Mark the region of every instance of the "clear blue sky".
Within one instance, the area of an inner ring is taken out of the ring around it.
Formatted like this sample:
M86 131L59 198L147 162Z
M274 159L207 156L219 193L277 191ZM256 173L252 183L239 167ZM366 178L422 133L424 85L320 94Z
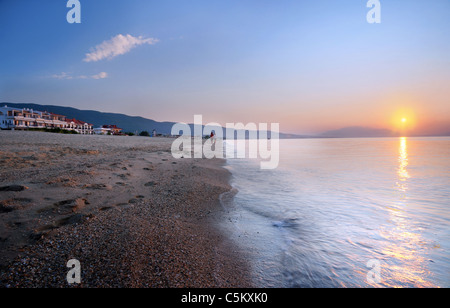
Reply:
M378 127L389 127L392 116L402 109L408 110L420 129L447 129L450 120L450 0L382 0L382 24L369 24L366 20L367 9L365 0L318 0L314 1L286 0L162 0L158 1L140 0L119 1L101 0L81 0L82 24L69 24L66 20L66 0L0 0L0 101L22 102L58 105L143 116L157 120L192 122L194 114L203 114L206 121L225 122L279 122L282 131L305 133L356 125ZM120 35L135 38L141 42L121 53L95 61L85 61L87 54L95 52L100 44L110 42Z

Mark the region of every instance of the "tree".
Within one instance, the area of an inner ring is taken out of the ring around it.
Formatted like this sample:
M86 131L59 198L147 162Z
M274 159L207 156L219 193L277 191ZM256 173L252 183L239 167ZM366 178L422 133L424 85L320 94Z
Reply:
M147 131L143 131L138 135L141 136L146 137L150 137L150 133Z

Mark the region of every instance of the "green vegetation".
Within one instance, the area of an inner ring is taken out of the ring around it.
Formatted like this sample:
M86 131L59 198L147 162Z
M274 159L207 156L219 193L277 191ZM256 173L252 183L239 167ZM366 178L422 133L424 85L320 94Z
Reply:
M27 130L32 131L48 132L51 133L68 134L79 134L75 131L62 129L60 128L30 128Z
M150 133L147 131L142 131L139 135L139 136L150 137Z

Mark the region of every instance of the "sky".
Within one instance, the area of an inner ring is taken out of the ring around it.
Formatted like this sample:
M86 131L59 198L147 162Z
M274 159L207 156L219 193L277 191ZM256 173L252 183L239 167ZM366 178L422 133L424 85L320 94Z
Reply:
M423 134L438 134L450 131L450 0L381 0L381 24L367 23L367 0L317 0L313 1L287 0L129 0L125 1L97 0L81 0L81 24L68 24L66 16L69 11L66 0L0 0L0 101L67 106L82 109L141 116L159 121L171 121L192 123L196 114L203 115L204 122L233 123L279 123L282 132L309 134L352 126L395 129L405 128Z

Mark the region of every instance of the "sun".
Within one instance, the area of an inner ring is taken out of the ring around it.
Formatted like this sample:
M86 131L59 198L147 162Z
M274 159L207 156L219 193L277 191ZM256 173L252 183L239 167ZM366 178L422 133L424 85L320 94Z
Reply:
M397 109L393 111L390 117L390 129L394 132L400 134L405 135L409 132L413 131L417 125L417 111L413 110L413 108L409 107L397 107Z

